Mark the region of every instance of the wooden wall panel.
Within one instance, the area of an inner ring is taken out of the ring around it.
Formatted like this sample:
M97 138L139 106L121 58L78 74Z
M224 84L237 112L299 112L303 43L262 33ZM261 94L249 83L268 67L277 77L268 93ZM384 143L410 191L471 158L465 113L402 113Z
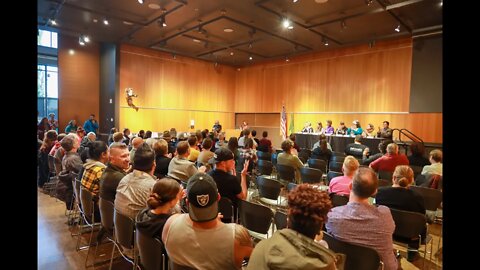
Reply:
M443 139L443 133L442 113L417 113L395 114L360 114L356 113L338 114L325 113L323 114L294 114L294 123L295 131L298 132L302 129L306 122L311 122L313 127L315 128L318 121L322 122L323 126L325 126L328 119L332 120L334 128L338 128L340 121L344 121L347 127L353 126L352 125L353 120L359 120L363 129L370 123L376 127L376 130L379 125L381 128L384 120L390 121L390 128L405 128L421 138L425 142L442 143ZM290 115L287 111L288 121L290 121ZM402 139L405 139L402 135Z
M219 65L215 68L212 63L178 56L174 60L171 55L157 51L134 47L122 44L120 52L120 105L121 109L120 122L120 127L138 127L144 129L164 130L172 127L183 128L182 124L189 128L189 119L195 119L195 129L211 128L217 118L225 129L234 127L234 116L235 68ZM127 107L124 90L127 87L132 87L138 96L133 103L141 109L137 112Z
M412 45L411 39L405 39L400 41L380 42L373 49L363 46L334 50L292 58L289 62L281 61L272 62L256 65L242 69L236 73L236 83L235 112L280 112L282 101L291 110L298 112L321 112L325 111L338 112L408 112L409 100Z
M324 113L314 113L312 114L294 114L294 132L300 132L303 128L306 122L311 122L315 130L318 121L322 122L323 126L326 127L326 120L332 120L334 128L337 129L340 121L344 121L348 128L352 125L353 120L359 120L363 129L370 123L374 125L377 130L378 125L381 127L384 120L390 121L390 128L406 128L419 137L425 142L436 143L443 143L443 130L442 113L421 113L399 114L368 114L348 113L344 114ZM263 119L262 123L257 121L248 122L252 128L257 130L257 137L261 138L261 134L263 130L268 130L270 139L276 147L280 147L282 140L279 132L280 118L280 113L265 114L245 113L236 115L237 123L243 119ZM287 111L287 131L289 128L292 114ZM233 132L237 137L240 131L237 128L238 132ZM406 137L402 136L402 140L408 140Z
M141 109L136 113L134 109L127 107L120 107L120 129L122 130L128 127L133 133L137 133L140 129L149 130L160 133L173 127L177 128L177 132L190 132L207 128L211 130L215 120L218 119L222 125L222 129L227 129L224 127L233 127L234 113L229 113L207 112L195 111L177 110ZM190 120L194 120L195 124L194 129L190 129Z
M102 119L98 119L99 113L99 60L99 47L97 43L93 42L89 43L88 46L79 46L78 39L63 35L59 35L58 50L58 57L59 77L58 81L59 87L59 131L63 132L69 121L73 119L77 120L77 125L82 125L91 113L95 114L100 125L102 124ZM74 50L73 56L69 52L70 49Z

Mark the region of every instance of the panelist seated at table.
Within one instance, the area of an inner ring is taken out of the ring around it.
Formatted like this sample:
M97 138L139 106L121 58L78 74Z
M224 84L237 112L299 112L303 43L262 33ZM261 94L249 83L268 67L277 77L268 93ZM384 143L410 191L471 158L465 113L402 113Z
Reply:
M372 138L376 136L376 134L373 124L371 124L369 123L366 128L366 129L363 130L362 136L365 137Z
M348 144L345 149L345 154L347 155L351 155L362 160L363 152L367 146L363 145L362 142L362 136L360 135L356 135L356 136L353 143Z
M323 134L324 132L325 131L321 122L319 122L318 121L317 126L315 130L315 133L318 133Z
M389 122L387 121L383 121L383 127L381 130L379 126L378 128L377 137L385 138L388 139L392 139L392 135L393 131L390 127L389 129Z
M346 127L344 122L342 121L340 121L340 125L337 130L336 133L338 135L346 135L347 133L348 128Z
M352 135L361 135L363 131L363 129L362 129L359 121L358 120L354 120L352 123L353 125L347 130L347 134Z
M326 121L327 125L324 129L324 132L323 133L327 135L333 135L334 133L334 129L332 125L332 121L330 120L328 120Z
M313 131L313 127L312 127L310 122L307 122L301 132L308 133L313 133L314 129Z

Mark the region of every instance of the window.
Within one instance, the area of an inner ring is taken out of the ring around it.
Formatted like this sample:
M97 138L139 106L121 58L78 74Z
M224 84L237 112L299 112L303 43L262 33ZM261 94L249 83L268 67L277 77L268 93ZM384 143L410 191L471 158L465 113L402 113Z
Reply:
M57 34L58 33L45 30L40 30L39 28L38 32L37 41L37 45L42 46L53 48L57 48L58 44L58 39Z
M37 96L38 122L44 117L48 117L49 113L55 113L57 121L58 119L58 67L47 65L38 65L37 74Z

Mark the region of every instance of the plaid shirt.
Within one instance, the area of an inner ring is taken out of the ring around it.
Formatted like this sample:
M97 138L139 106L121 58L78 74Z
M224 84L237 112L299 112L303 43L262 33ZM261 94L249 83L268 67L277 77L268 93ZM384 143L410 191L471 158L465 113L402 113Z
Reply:
M100 166L101 162L96 162L94 165L87 168L86 167L82 177L81 184L88 190L96 195L98 194L100 186L100 178L103 173L104 169L106 168L104 164L101 164L104 166Z

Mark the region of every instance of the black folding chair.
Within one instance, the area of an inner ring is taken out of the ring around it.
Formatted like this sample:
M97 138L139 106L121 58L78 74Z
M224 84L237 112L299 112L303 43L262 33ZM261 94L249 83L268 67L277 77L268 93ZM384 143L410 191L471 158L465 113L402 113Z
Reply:
M240 224L244 226L247 230L248 229L250 234L253 238L261 240L262 239L268 238L268 231L271 225L273 216L273 211L268 207L258 204L243 200L239 200L239 216Z
M326 172L327 170L327 162L325 160L321 159L315 159L309 158L307 162L309 167L312 168L319 169L323 172Z
M320 183L322 179L323 173L323 171L319 169L306 167L302 167L304 168L300 168L300 171L302 183L307 183L311 184Z
M349 200L349 196L345 195L339 195L334 193L330 193L329 195L333 206L334 207L345 205L347 204Z
M221 197L221 198L218 203L218 209L221 214L222 212L224 222L225 221L228 221L228 223L233 223L235 222L234 213L234 207L232 202L229 198L225 197Z
M258 160L262 160L271 161L271 154L268 152L258 151L256 152L258 159Z
M326 232L323 232L323 239L327 242L330 249L337 253L341 253L346 255L345 270L372 270L383 269L384 265L380 258L379 254L374 249L350 243L345 242L335 238L331 235Z

